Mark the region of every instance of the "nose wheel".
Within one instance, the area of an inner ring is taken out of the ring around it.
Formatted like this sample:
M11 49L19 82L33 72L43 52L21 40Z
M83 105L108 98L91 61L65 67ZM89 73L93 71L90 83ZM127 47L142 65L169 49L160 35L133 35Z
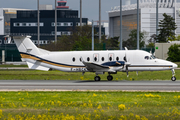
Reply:
M172 81L176 81L175 72L173 68L172 70L172 75L173 75L171 79Z
M176 77L174 75L171 79L172 81L176 81Z

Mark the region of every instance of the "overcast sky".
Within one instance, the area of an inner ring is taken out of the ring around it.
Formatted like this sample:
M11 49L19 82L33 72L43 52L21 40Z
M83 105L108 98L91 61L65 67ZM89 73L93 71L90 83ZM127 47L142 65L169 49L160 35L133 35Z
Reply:
M93 20L95 21L99 19L98 14L99 16L99 0L82 0L83 6L83 12L82 10L83 17L88 18L90 21ZM32 9L37 9L37 0L0 0L0 8L15 8ZM108 15L107 11L110 11L111 9L111 7L118 6L119 6L120 2L120 0L101 0L102 4L102 20L108 20ZM80 0L67 0L67 6L68 6L73 10L79 10L79 8ZM49 4L53 5L53 9L54 8L55 0L39 0L40 2L40 4ZM134 3L138 0L131 0L131 3ZM126 0L123 0L123 5L125 1ZM180 0L176 0L179 1L180 1Z

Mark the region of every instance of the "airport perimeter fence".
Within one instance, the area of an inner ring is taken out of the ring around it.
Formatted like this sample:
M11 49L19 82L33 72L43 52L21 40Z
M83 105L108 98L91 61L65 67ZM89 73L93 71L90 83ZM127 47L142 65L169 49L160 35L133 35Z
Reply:
M19 52L16 47L7 48L3 47L0 47L0 63L2 63L2 52L4 49L5 53L5 62L14 62L21 61L21 57Z

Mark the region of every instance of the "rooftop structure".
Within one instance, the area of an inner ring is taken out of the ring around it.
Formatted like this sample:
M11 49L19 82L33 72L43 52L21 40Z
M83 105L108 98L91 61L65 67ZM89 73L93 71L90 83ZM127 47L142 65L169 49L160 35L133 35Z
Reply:
M140 0L139 3L139 8L140 30L141 32L145 32L145 41L147 45L148 43L149 38L150 40L151 35L156 34L156 0ZM130 1L128 0L122 9L122 38L123 40L127 40L129 38L129 34L133 29L137 29L137 4L130 4ZM159 22L160 20L164 19L163 14L166 13L166 14L171 16L174 18L177 25L177 29L175 31L176 34L180 34L180 18L179 13L180 3L176 2L176 0L159 0L158 3L159 8L158 13L159 11L158 18ZM109 10L109 31L110 37L119 37L120 35L120 12L119 6L115 6L110 12Z
M57 2L58 4L57 9L69 9L69 6L66 6L67 2L68 1L63 0L61 0Z
M159 1L158 3L158 7L161 8L172 8L177 7L175 8L180 8L180 3L176 2L176 0L157 0ZM156 0L139 0L139 6L140 10L142 8L156 8ZM127 0L126 3L126 5L123 5L122 8L123 11L130 10L138 9L137 8L137 4L130 4L130 0ZM112 7L110 12L120 11L120 6L114 6L116 7Z

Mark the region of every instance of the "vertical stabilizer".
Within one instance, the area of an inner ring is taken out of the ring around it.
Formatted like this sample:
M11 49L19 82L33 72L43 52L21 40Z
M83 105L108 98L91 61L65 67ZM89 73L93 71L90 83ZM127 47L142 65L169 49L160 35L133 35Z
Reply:
M31 38L30 40L31 36L13 36L13 38L19 51L19 52L24 53L28 53L34 55L39 55L42 53L40 51L36 46L31 40Z

